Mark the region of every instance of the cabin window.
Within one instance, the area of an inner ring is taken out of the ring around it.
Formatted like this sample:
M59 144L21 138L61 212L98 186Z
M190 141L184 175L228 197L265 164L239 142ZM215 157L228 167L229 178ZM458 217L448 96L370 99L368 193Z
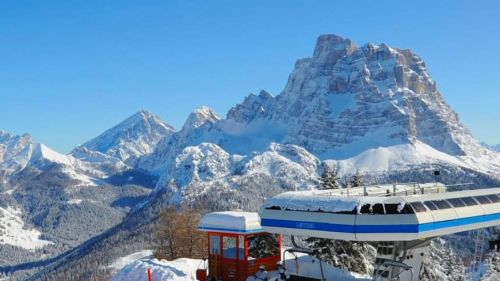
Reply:
M438 208L439 209L447 209L451 208L451 205L445 200L434 200L430 202L434 203Z
M414 214L414 212L412 208L411 208L409 204L404 203L404 205L402 209L400 211L401 214Z
M411 206L416 213L425 212L429 210L424 206L424 204L420 202L419 202L414 202L410 203Z
M381 215L385 214L384 209L384 208L383 204L379 203L372 205L372 213L375 214L383 214Z
M211 235L210 238L209 242L210 244L210 254L215 255L220 255L220 236Z
M400 214L400 212L398 210L399 204L385 204L386 215L387 214Z
M486 196L492 203L496 203L500 202L500 198L497 196L493 194L492 195L488 195Z
M274 234L267 233L265 234L260 234L256 235L248 236L247 241L248 239L248 255L249 259L258 259L262 258L280 256L279 249L278 235Z
M371 212L371 206L369 204L365 204L361 207L360 212L360 214L370 214Z
M370 204L366 204L361 207L360 213L363 214L385 214L383 204L379 203L371 205Z
M474 197L476 200L482 204L491 204L491 201L487 198L484 196L478 196Z
M238 254L239 260L243 260L244 258L244 257L245 247L244 249L245 243L244 237L243 235L239 235L238 238Z
M473 198L469 197L465 197L461 199L466 203L467 206L471 206L478 205L477 200L476 202Z
M404 203L400 203L400 204L384 204L386 214L413 214L414 212L409 205L409 204ZM405 206L401 206L401 204L402 204Z
M224 236L223 239L223 257L227 259L236 259L236 237L232 237Z
M465 202L464 202L459 198L455 198L451 199L448 199L448 202L452 204L452 206L457 208L460 207L464 207L466 206Z
M433 210L437 210L439 209L434 203L430 201L426 201L425 203L424 201L425 206L430 210L435 211Z

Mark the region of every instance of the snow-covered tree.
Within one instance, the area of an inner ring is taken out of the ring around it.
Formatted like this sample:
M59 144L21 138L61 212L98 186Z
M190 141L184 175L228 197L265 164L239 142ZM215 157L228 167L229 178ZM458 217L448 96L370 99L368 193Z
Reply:
M330 189L337 189L340 187L339 182L339 178L337 174L337 170L335 166L331 167L325 164L324 169L324 170L319 180L320 182L320 189L325 189L323 190Z
M317 238L307 238L306 241L316 257L325 262L339 268L345 269L352 272L363 274L371 274L373 270L373 265L376 255L376 249L367 243L352 242L348 241L336 240Z
M352 178L351 185L353 187L358 187L362 186L361 174L360 173L358 169L355 174L354 174Z

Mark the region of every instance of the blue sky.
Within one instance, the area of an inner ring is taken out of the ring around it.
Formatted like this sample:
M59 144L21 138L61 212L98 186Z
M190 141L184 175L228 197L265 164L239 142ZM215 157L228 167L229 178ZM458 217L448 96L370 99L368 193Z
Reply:
M241 101L247 94L265 89L276 95L283 89L296 58L311 56L318 34L332 33L350 38L359 45L370 42L412 49L424 59L431 74L447 102L457 111L461 119L479 140L499 144L500 98L500 2L494 1L220 1L38 1L4 0L0 2L0 129L17 134L28 132L38 140L61 152L65 152L106 130L140 109L150 110L178 129L195 106L207 105L223 116L230 107Z

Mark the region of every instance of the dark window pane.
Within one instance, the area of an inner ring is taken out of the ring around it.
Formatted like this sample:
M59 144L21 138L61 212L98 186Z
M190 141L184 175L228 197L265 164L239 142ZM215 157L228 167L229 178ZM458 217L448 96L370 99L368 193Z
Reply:
M371 212L371 210L369 209L371 209L369 204L366 204L362 206L360 210L360 213L363 214L370 214Z
M383 204L379 203L372 205L372 210L373 214L385 214Z
M425 202L424 201L425 207L426 205L428 209L433 210L437 210L439 209L433 202L429 201Z
M476 200L482 204L491 204L491 201L487 198L484 196L478 196L474 197Z
M414 202L410 203L411 206L416 213L422 212L426 212L428 209L420 202Z
M496 203L500 202L500 198L495 195L488 195L486 196L491 202Z
M455 198L451 199L448 199L448 200L453 206L454 207L462 207L466 206L465 202L464 202L459 198Z
M409 204L405 204L403 208L400 212L402 214L414 214L414 212L412 208L411 208Z
M467 206L471 206L478 205L477 200L476 202L473 198L469 197L463 197L465 198L461 198L466 204Z
M386 214L400 214L400 211L399 213L398 208L399 204L385 204L385 208Z
M447 209L451 208L451 205L445 200L433 200L432 203L433 203L440 209Z

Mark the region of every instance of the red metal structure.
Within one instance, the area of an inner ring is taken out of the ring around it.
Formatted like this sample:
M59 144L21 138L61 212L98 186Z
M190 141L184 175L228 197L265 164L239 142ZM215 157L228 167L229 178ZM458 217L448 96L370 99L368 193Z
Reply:
M257 214L252 213L234 212L220 212L208 214L204 217L200 223L199 230L207 232L208 246L208 280L237 281L244 281L258 271L260 265L264 265L267 270L274 270L280 258L281 252L281 236L264 232L260 227Z

